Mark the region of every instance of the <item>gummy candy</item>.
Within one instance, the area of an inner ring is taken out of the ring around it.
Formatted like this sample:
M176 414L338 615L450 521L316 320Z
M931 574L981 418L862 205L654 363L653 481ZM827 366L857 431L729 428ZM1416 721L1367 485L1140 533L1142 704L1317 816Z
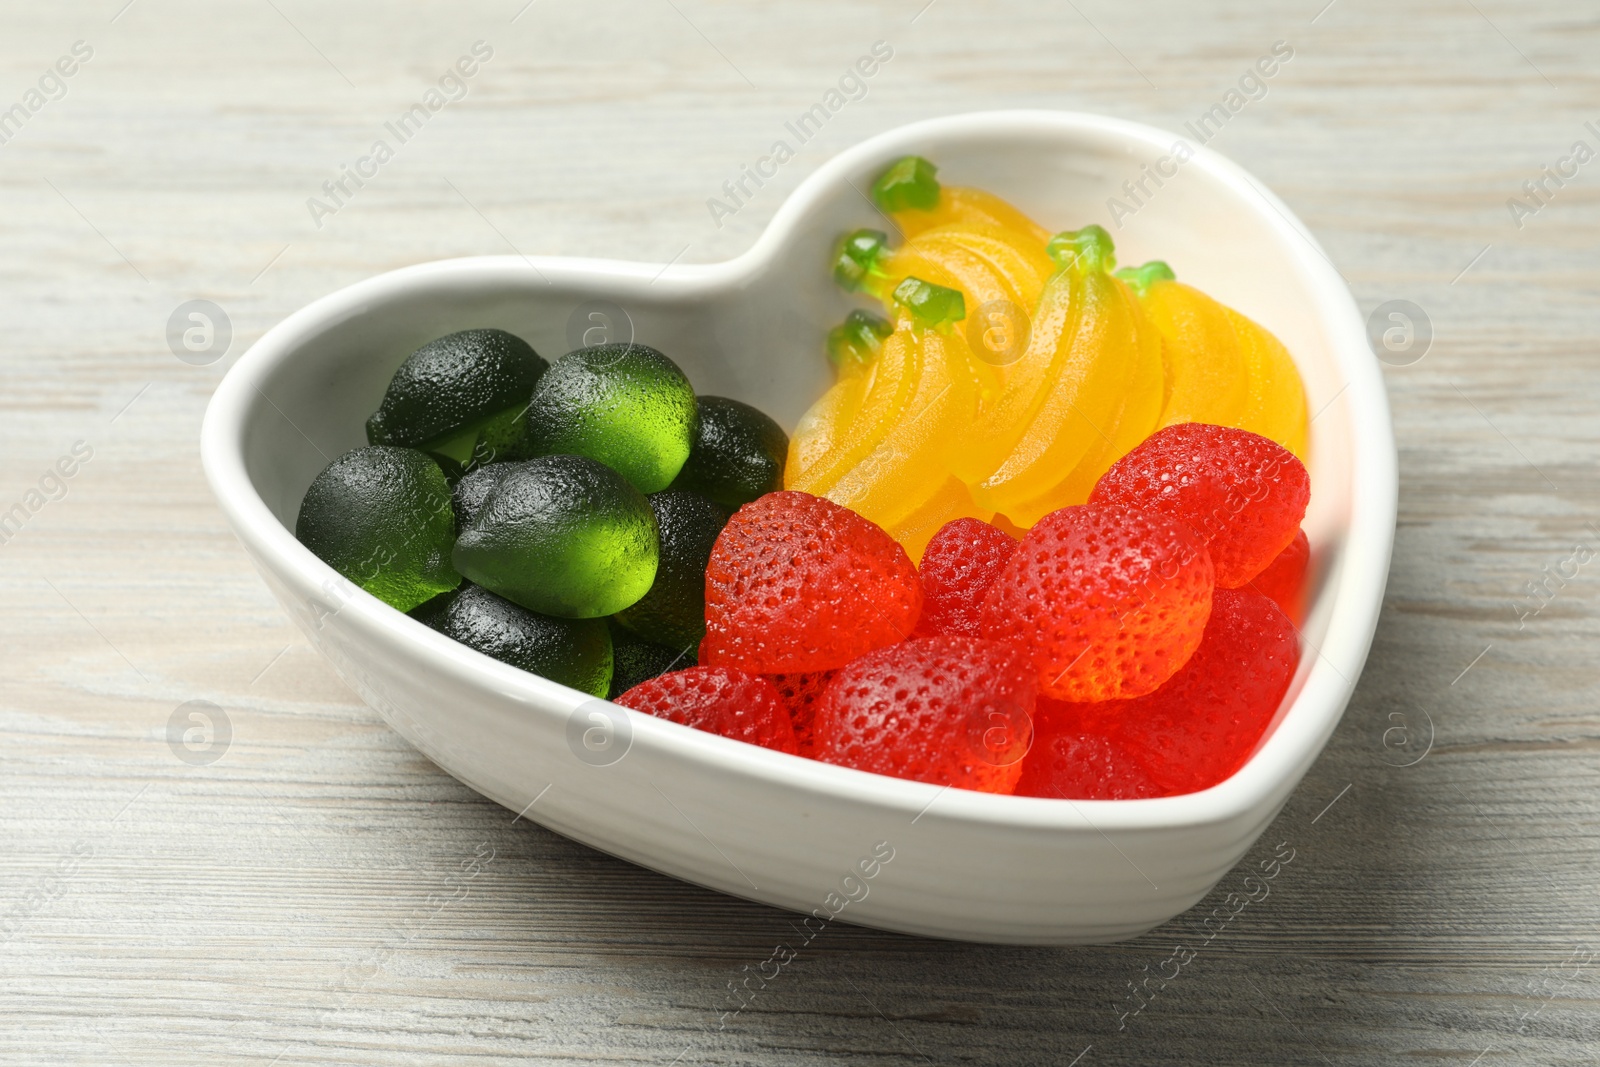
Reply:
M1141 758L1138 743L1108 726L1108 717L1101 709L1121 706L1124 701L1083 704L1063 703L1040 698L1034 716L1035 735L1033 745L1023 762L1021 774L1014 791L1015 795L1071 799L1136 799L1162 796L1162 788L1153 781Z
M913 276L908 276L894 288L892 295L894 301L908 310L914 322L926 328L944 329L966 317L965 300L960 290L935 284Z
M548 365L525 341L501 329L472 329L447 335L417 349L396 371L377 410L366 423L369 444L411 446L445 458L452 466L467 469L492 461L525 458L525 412L530 396Z
M1048 278L1056 271L1043 242L1020 237L1015 232L982 225L948 225L925 231L891 251L887 234L876 230L859 230L845 236L839 247L833 276L846 290L862 292L889 303L894 301L914 307L919 303L919 289L928 288L920 303L935 295L945 307L937 315L923 315L926 326L963 320L969 311L992 315L997 309L1023 321L1030 315ZM986 362L999 365L1011 362L1015 355L1007 345L983 345L990 351L979 353ZM994 325L987 317L979 326L978 336Z
M946 487L950 479L946 458L975 414L979 388L962 336L916 327L910 314L904 314L865 374L842 378L804 419L792 440L785 478L788 489L825 496L887 529L899 525Z
M1299 652L1295 630L1281 610L1267 598L1243 591L1218 589L1202 643L1186 665L1167 684L1153 694L1128 703L1118 710L1118 728L1142 746L1142 758L1154 782L1167 794L1193 792L1217 784L1238 771L1269 726L1295 673Z
M1056 271L1044 241L1021 236L1015 232L984 224L954 224L925 230L896 249L889 248L887 233L866 228L847 235L839 245L833 277L844 289L866 293L886 302L912 277L959 295L962 300L962 314L944 316L949 321L958 321L966 312L1001 305L1024 317L1031 313L1048 278ZM986 357L990 363L1010 362L998 352ZM913 303L906 296L900 302Z
M913 562L919 564L926 546L940 528L957 518L966 517L988 518L990 513L978 507L965 484L953 477L949 477L908 515L885 526L886 532L904 548Z
M614 469L646 495L667 488L687 461L696 435L697 401L691 385L676 364L652 347L631 343L610 343L578 349L558 359L536 384L528 410L528 444L534 455L571 454L585 456Z
M827 341L827 348L830 360L840 375L851 375L861 372L875 360L884 340L892 334L894 326L886 319L861 309L850 311L843 323L830 331Z
M1168 395L1160 417L1161 427L1190 421L1238 427L1249 401L1249 380L1242 350L1221 305L1188 286L1176 283L1169 265L1159 260L1117 271L1117 276L1127 281L1162 337L1168 377Z
M675 669L697 665L693 650L675 650L644 640L625 628L616 624L614 618L610 624L613 663L611 683L607 697L613 700L622 693L647 680Z
M597 697L607 696L613 673L613 646L604 620L558 618L529 611L476 585L467 582L427 624L446 636L495 659Z
M465 577L533 611L569 618L592 618L616 613L641 599L653 584L659 559L659 540L651 504L618 473L591 459L573 455L551 455L515 464L489 495L471 524L461 532L452 555L456 567Z
M1019 640L1033 650L1042 695L1082 702L1136 697L1154 691L1185 663L1199 643L1211 606L1215 571L1203 544L1184 526L1159 515L1115 506L1093 504L1064 507L1034 525L985 595L980 618L985 637Z
M706 573L706 637L700 648L700 662L766 674L825 670L840 667L866 652L900 641L914 629L922 601L920 582L905 551L877 526L844 507L805 493L785 491L766 495L736 512L716 541Z
M1021 243L1031 243L1043 247L1050 234L1017 209L997 196L977 189L941 186L936 177L937 167L922 157L908 156L891 165L873 185L873 202L889 215L908 240L927 230L944 226L988 227L1017 234Z
M826 688L836 672L832 671L782 673L767 675L779 693L789 713L796 740L798 754L807 757L814 756L814 729L817 707Z
M667 673L643 682L614 698L617 704L687 726L791 754L797 751L788 713L771 681L729 667L700 666Z
M1161 404L1163 385L1160 340L1126 285L1109 273L1114 261L1111 238L1101 227L1093 226L1053 237L1048 248L1063 267L1046 285L1033 321L1029 346L1009 371L999 394L986 406L954 455L953 471L968 482L978 504L1028 526L1059 506L1083 501L1100 473L1153 430Z
M847 291L862 289L871 284L874 278L883 278L885 274L880 265L881 259L888 254L888 234L880 230L860 229L844 236L836 247L833 274L835 282Z
M1291 354L1276 337L1254 322L1230 308L1224 307L1225 312L1239 339L1251 382L1250 401L1240 421L1243 428L1256 432L1282 445L1304 462L1309 454L1309 419L1303 385Z
M716 396L702 396L697 399L698 427L689 456L671 487L693 490L732 510L764 494L781 489L789 439L780 426L766 414L740 401Z
M721 506L692 491L667 490L648 497L659 535L659 563L652 586L641 599L616 614L616 621L651 642L678 650L693 650L705 635L705 575L712 548L729 515Z
M399 610L407 611L460 584L461 577L451 563L451 548L456 531L449 487L439 466L421 450L381 445L355 449L332 461L313 481L301 502L294 534L307 548L351 582Z
M998 529L1019 541L1025 537L1029 528L1012 522L1008 517L1002 514L996 514L987 521Z
M815 759L928 783L999 793L1009 793L1020 775L1022 758L1032 740L1031 714L1036 696L1035 674L1026 650L1014 644L956 635L917 637L863 656L837 672L823 694L815 720Z
M408 610L405 614L431 628L436 628L435 623L452 601L457 590L453 589L434 596L428 600Z
M1251 430L1280 444L1305 462L1307 455L1307 405L1299 373L1286 349L1269 331L1189 285L1178 282L1170 268L1159 260L1117 273L1129 281L1162 338L1168 367L1168 397L1159 421L1162 427L1193 421Z
M514 469L514 463L492 463L477 467L461 476L455 483L452 492L452 504L458 529L465 529L477 515L490 493L510 470Z
M895 161L875 182L872 189L874 202L887 213L909 210L931 211L938 205L940 186L936 179L937 167L923 157L907 156Z
M940 633L981 637L980 611L984 595L1017 548L1017 540L988 523L972 518L959 518L946 524L933 536L921 558L919 569L925 600L917 631L918 636Z
M1293 540L1309 500L1309 478L1305 467L1292 453L1264 437L1248 431L1188 422L1160 430L1111 467L1095 486L1091 503L1121 505L1158 513L1183 524L1208 547L1219 587L1237 588L1261 571Z
M1242 767L1274 717L1299 662L1294 627L1273 602L1252 592L1218 589L1201 644L1183 668L1157 691L1137 699L1078 704L1041 701L1035 719L1037 742L1025 761L1018 794L1103 799L1174 795L1206 789L1225 780Z
M1284 550L1262 571L1240 587L1273 600L1297 628L1303 623L1306 608L1305 583L1310 560L1309 541L1302 529Z

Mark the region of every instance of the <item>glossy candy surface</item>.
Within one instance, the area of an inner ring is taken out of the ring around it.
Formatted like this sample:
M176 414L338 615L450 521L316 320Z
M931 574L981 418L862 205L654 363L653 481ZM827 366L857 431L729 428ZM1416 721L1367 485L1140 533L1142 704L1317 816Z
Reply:
M465 583L427 623L450 638L501 661L597 697L607 696L613 672L613 647L604 620L558 618L530 611L475 584Z
M1198 791L1220 783L1242 766L1274 718L1299 661L1294 627L1273 602L1254 593L1218 589L1202 643L1184 667L1156 692L1137 699L1086 704L1044 704L1038 717L1040 736L1026 763L1017 791L1026 795L1108 799L1172 795Z
M787 488L825 497L854 511L891 532L917 521L919 510L944 507L922 541L941 525L972 507L970 497L950 484L949 453L962 443L962 432L976 414L980 384L961 335L916 327L912 313L905 311L869 368L859 376L844 378L803 418L791 446L786 477ZM912 543L907 550L920 555L921 544Z
M922 591L914 568L901 547L879 528L841 505L807 494L787 491L767 495L737 510L715 543L706 575L706 636L700 648L700 662L767 674L825 670L840 667L866 652L900 641L913 631L922 605Z
M516 465L509 463L493 463L477 467L461 476L455 483L452 490L452 504L458 529L464 529L473 521L491 492Z
M569 618L595 618L619 612L641 599L654 582L659 560L659 541L654 514L648 500L612 469L575 454L539 457L514 466L488 495L477 515L456 541L453 558L457 570L471 580L531 610Z
M1115 262L1110 237L1098 225L1052 237L1049 251L1062 267L1045 287L1034 316L1029 346L1009 371L1000 392L985 408L955 455L954 472L971 486L979 505L1027 526L1063 505L1085 501L1097 476L1152 431L1161 404L1163 383L1160 343L1127 286L1109 273Z
M534 455L572 454L588 457L620 473L645 495L667 488L685 465L697 432L698 408L692 387L677 365L657 350L641 344L613 343L578 349L558 359L539 381L532 394L527 416L529 448Z
M609 626L613 652L613 671L608 697L614 700L620 694L647 680L675 669L681 669L697 665L693 648L687 651L675 650L647 641L612 620Z
M1010 792L1021 772L1021 760L1032 740L1031 716L1036 697L1035 673L1026 650L1014 644L960 636L919 637L863 656L834 674L818 706L815 724L815 757L827 762L930 783L1000 793Z
M931 534L952 518L973 517L1024 530L1059 507L1083 503L1106 470L1161 426L1194 420L1252 429L1305 457L1305 401L1298 373L1282 344L1250 320L1176 280L1162 261L1118 271L1110 234L1096 225L1052 236L1019 210L987 192L940 185L935 165L920 157L904 157L887 168L873 187L873 200L893 221L895 234L868 227L845 234L834 250L834 276L842 287L882 301L890 320L857 310L829 334L828 350L838 381L802 418L791 444L785 487L827 496L879 523L918 561Z
M1286 548L1261 572L1247 582L1242 588L1273 600L1297 628L1304 620L1308 590L1306 586L1310 561L1309 542L1304 530L1300 530Z
M788 450L789 438L776 422L758 409L733 399L714 396L697 397L697 428L689 456L671 487L692 490L731 510L783 487L783 472Z
M439 465L419 450L387 446L368 446L345 453L326 467L311 484L302 500L295 528L296 539L351 582L399 610L407 611L458 585L461 577L450 561L456 530L450 491Z
M769 680L731 668L699 666L661 675L636 686L614 699L617 704L677 723L791 754L797 751L788 713L776 689Z
M1088 701L1131 698L1154 691L1184 664L1199 643L1210 611L1214 582L1213 567L1204 547L1185 527L1160 516L1121 507L1090 504L1059 509L1033 527L992 584L983 601L981 624L986 637L1017 641L1033 651L1042 694L1061 700Z
M686 490L667 490L648 497L659 536L659 562L652 586L638 601L617 613L616 621L648 641L680 651L694 652L705 633L705 576L712 549L729 516L725 509L700 495Z
M1167 399L1158 423L1163 427L1194 421L1248 430L1274 440L1304 461L1308 458L1308 414L1303 385L1291 356L1278 339L1258 324L1194 288L1176 280L1171 268L1159 260L1117 273L1129 282L1162 338L1168 371Z
M809 757L814 756L814 729L817 710L823 694L836 671L817 671L766 675L779 693L789 713L796 740L798 754Z
M1219 587L1236 588L1257 575L1294 540L1310 497L1309 475L1302 463L1289 451L1256 433L1219 426L1185 423L1160 430L1111 467L1095 486L1090 503L1119 505L1159 513L1184 525L1207 546Z
M472 329L447 335L420 347L396 371L376 412L367 420L367 437L371 444L415 447L443 458L456 469L469 469L478 465L527 457L525 411L536 384L548 365L525 341L501 329Z
M1152 779L1167 793L1193 792L1221 782L1241 767L1271 722L1296 670L1299 652L1296 631L1278 607L1264 596L1237 590L1218 590L1202 643L1182 670L1158 691L1119 710L1121 729L1140 742Z
M917 631L918 635L957 634L976 637L982 635L980 616L984 596L1018 547L1018 540L989 524L975 518L960 518L947 523L930 540L918 567L925 599Z
M1016 795L1063 799L1140 799L1162 795L1161 788L1153 781L1142 757L1139 742L1121 730L1112 729L1108 713L1101 710L1119 703L1073 704L1041 699L1035 711L1035 742L1023 762L1022 771L1014 791Z

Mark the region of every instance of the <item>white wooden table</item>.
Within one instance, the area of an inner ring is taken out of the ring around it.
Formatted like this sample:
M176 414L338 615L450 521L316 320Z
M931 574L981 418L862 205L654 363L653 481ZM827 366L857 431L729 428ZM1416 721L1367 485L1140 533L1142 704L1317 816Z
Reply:
M718 0L317 4L304 0L74 0L0 8L0 513L21 503L25 522L0 545L0 1062L23 1064L911 1063L1592 1064L1600 1037L1600 718L1595 649L1600 562L1566 562L1600 549L1597 308L1600 161L1514 211L1506 203L1581 140L1600 150L1600 23L1592 4L1461 0L1072 3L887 2L744 5ZM1289 841L1295 862L1171 983L1145 982L1217 901L1129 944L1078 950L991 949L840 928L816 943L759 1004L717 1032L727 984L790 935L788 915L663 879L511 819L412 752L336 680L271 600L212 505L195 453L202 408L222 372L265 328L312 298L379 271L433 258L508 251L712 262L745 248L799 178L835 151L888 125L963 109L1032 106L1100 111L1178 129L1217 103L1278 40L1294 54L1211 142L1269 182L1315 230L1365 308L1404 298L1425 308L1434 337L1424 359L1387 368L1402 457L1401 517L1388 598L1370 664L1334 741L1257 850ZM894 56L766 186L718 226L706 204L879 40ZM199 367L173 357L167 318L192 298L217 302L233 327L225 358ZM385 133L479 40L493 52L405 144ZM211 701L227 716L208 764L179 759L167 724L190 701ZM344 165L376 173L333 204L323 190ZM473 855L493 856L463 896L440 888ZM394 158L361 164L381 137Z

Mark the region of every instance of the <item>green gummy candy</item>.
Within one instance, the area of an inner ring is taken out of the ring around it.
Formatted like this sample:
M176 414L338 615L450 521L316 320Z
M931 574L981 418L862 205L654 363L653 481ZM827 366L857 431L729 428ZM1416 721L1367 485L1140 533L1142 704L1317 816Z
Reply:
M407 611L460 584L460 576L451 565L451 548L456 529L450 490L438 465L421 451L391 446L368 446L345 453L326 467L311 484L302 501L294 531L298 540L350 581L399 610Z
M369 443L419 448L465 470L497 460L525 458L525 410L536 383L548 365L523 339L499 329L472 329L447 335L417 349L396 371L377 410L366 422Z
M563 453L512 464L456 541L452 560L464 577L532 611L567 618L598 618L624 610L646 594L654 581L659 559L659 539L650 502L617 472L592 459Z
M892 334L894 326L882 317L861 309L851 310L842 324L833 328L828 335L827 348L830 360L838 370L869 364L876 358L884 340Z
M423 621L448 637L493 658L596 697L606 697L610 691L613 672L613 651L609 627L603 620L558 618L530 611L479 586L468 583Z
M478 467L462 476L455 483L452 493L452 503L458 528L463 530L473 521L491 492L516 465L511 463L495 463Z
M909 209L930 211L937 206L941 188L936 178L937 167L926 159L918 156L906 156L895 162L877 180L872 187L872 197L877 206L889 214Z
M528 445L533 455L571 454L585 456L618 471L642 493L656 492L669 486L688 459L698 419L694 392L686 377L670 359L647 345L614 343L577 349L557 360L536 384L528 412Z
M729 518L725 509L700 494L683 490L669 490L649 496L659 534L660 561L651 589L636 603L615 615L617 622L653 643L679 650L696 650L705 634L705 588L707 567L714 543Z
M692 490L732 510L769 492L781 490L789 440L782 428L762 411L734 399L704 395L697 400L698 424L690 455L671 488Z
M608 698L613 699L642 682L671 671L680 670L697 665L696 650L678 651L644 640L620 625L612 625L611 630L613 653L613 672Z
M1061 232L1052 237L1047 244L1047 254L1063 267L1076 267L1080 272L1112 271L1115 267L1114 241L1108 231L1095 223L1078 230Z
M862 288L869 275L883 275L877 261L887 252L888 235L880 230L860 229L845 236L836 249L834 261L834 279L846 291L855 291Z
M910 310L915 321L920 325L931 328L946 328L951 324L965 318L966 313L963 294L958 290L941 286L909 275L893 291L893 300Z
M1115 271L1115 276L1125 281L1137 293L1142 296L1154 282L1164 280L1175 280L1175 274L1166 262L1158 260L1152 260L1138 267L1127 267Z

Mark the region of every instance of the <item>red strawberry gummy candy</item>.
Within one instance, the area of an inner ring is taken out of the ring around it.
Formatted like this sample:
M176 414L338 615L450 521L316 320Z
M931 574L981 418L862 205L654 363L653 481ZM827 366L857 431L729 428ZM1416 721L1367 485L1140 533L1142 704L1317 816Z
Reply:
M1124 702L1074 704L1041 699L1034 715L1035 735L1033 746L1024 760L1022 773L1015 789L1016 795L1072 799L1137 799L1162 795L1140 759L1136 744L1130 744L1121 734L1110 729L1108 719L1101 709L1120 708Z
M1034 673L1025 650L1013 644L957 635L918 637L863 656L837 672L823 695L815 725L815 759L928 783L1009 794L1021 772L1021 761L1032 740L1031 713L1036 699Z
M1155 693L1133 700L1075 704L1041 700L1035 715L1035 739L1016 789L1017 795L1095 799L1123 799L1183 794L1209 788L1227 779L1242 766L1273 719L1298 663L1298 645L1288 619L1273 602L1252 592L1218 589L1202 643L1184 667Z
M1225 588L1238 588L1265 568L1294 538L1310 497L1309 478L1304 465L1289 451L1265 437L1245 430L1190 422L1159 430L1113 465L1097 482L1090 503L1117 504L1158 512L1187 525L1206 543L1216 570L1216 585Z
M1018 540L994 526L975 518L965 517L948 522L929 541L921 560L919 569L925 600L917 630L918 636L943 633L981 636L979 612L984 594L1018 546Z
M846 508L810 494L788 491L767 494L737 510L714 544L706 574L706 635L699 650L701 664L726 665L761 674L820 671L840 667L865 653L904 640L914 629L924 600L916 570L902 547L878 526Z
M817 707L822 696L835 671L783 673L767 676L776 688L788 711L795 736L798 754L809 757L813 755L814 726Z
M1298 627L1305 617L1305 581L1309 563L1309 542L1303 529L1268 567L1248 582L1243 588L1267 597L1277 603L1292 623Z
M1222 782L1241 767L1270 724L1293 677L1299 658L1297 635L1289 620L1272 600L1244 590L1217 590L1202 644L1182 670L1155 694L1122 705L1117 728L1125 739L1142 747L1141 758L1163 795L1194 792Z
M985 637L1016 640L1032 649L1042 696L1081 702L1131 698L1153 692L1184 664L1199 643L1211 608L1213 567L1204 545L1184 526L1157 515L1126 507L1089 504L1063 508L1044 517L1032 528L985 596L981 616Z
M656 676L620 694L614 702L625 707L716 734L792 754L796 753L796 743L788 713L777 691L769 680L729 668L699 666Z

